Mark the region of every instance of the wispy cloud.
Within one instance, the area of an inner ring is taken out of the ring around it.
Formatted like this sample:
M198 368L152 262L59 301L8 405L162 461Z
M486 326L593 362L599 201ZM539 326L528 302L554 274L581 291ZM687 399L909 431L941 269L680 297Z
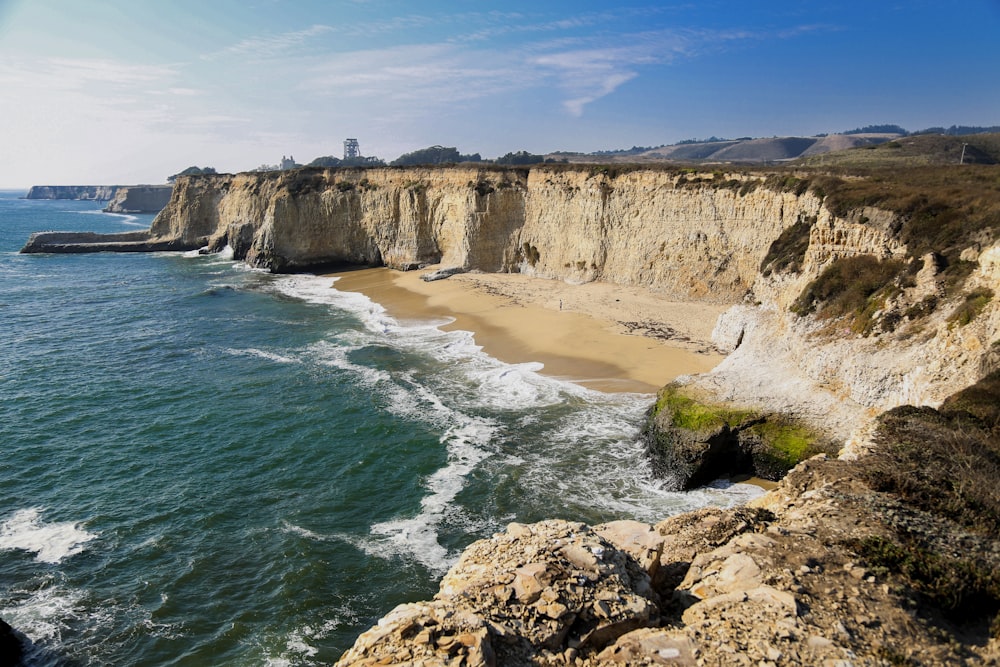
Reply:
M177 78L178 74L176 67L165 65L139 65L110 60L51 58L34 64L18 63L13 66L25 75L18 78L27 84L33 82L39 86L64 90L89 88L95 86L105 86L111 88L128 88L165 82Z
M580 36L565 33L567 27L601 20L605 15L595 14L533 26L553 36L543 40L525 40L512 49L496 44L457 40L322 55L308 69L297 89L324 96L379 100L383 106L404 103L424 109L465 101L514 94L548 86L563 92L562 108L571 115L580 118L591 103L615 93L621 86L643 75L644 68L663 66L737 44L772 38L789 38L817 28L805 27L779 34L745 30L708 31L662 29L635 33L602 32L596 35Z
M461 100L476 99L530 86L535 75L519 65L517 59L501 54L470 53L446 44L397 47L328 56L323 63L314 67L300 88L326 95L357 98L368 97L395 102L448 104Z
M334 28L327 25L315 24L307 28L300 30L271 35L256 36L242 40L220 51L203 55L202 60L212 60L222 55L255 58L271 58L289 53L316 37L332 32Z

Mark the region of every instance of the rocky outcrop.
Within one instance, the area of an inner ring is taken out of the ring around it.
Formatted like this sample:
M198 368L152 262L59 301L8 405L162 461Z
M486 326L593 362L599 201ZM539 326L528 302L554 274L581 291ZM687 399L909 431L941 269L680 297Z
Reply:
M63 199L104 201L111 200L116 192L121 186L113 185L54 186L36 186L31 187L25 197L27 199Z
M21 635L4 621L0 618L0 664L12 666L21 664L22 659L24 655L24 646Z
M115 234L98 234L90 232L34 232L20 252L28 254L39 253L82 253L105 252L146 252L188 250L193 249L168 239L152 239L147 231L139 231Z
M721 477L752 476L774 481L781 479L796 463L819 453L835 454L840 448L840 443L791 416L738 408L711 402L711 397L672 383L661 390L647 420L642 437L655 472L670 489L686 490L705 485Z
M337 665L657 665L776 665L990 664L1000 656L1000 644L984 625L941 618L898 571L874 567L862 557L863 548L899 531L935 533L938 541L959 540L970 555L998 566L994 540L973 536L904 507L891 495L875 493L856 478L856 467L820 456L799 466L775 489L748 507L731 509L709 508L671 518L655 526L625 520L593 527L553 520L531 525L511 524L505 532L471 545L441 583L433 601L400 605L359 638Z
M119 213L158 213L166 206L170 199L173 187L169 185L140 185L118 187L114 196L105 208L104 212Z
M471 545L443 579L438 595L430 602L401 605L384 617L377 627L364 634L338 664L368 665L414 663L429 665L507 665L530 664L539 657L553 661L572 660L581 653L599 652L625 632L657 624L659 619L649 572L602 536L601 531L575 522L549 521L531 525L511 524L505 533Z

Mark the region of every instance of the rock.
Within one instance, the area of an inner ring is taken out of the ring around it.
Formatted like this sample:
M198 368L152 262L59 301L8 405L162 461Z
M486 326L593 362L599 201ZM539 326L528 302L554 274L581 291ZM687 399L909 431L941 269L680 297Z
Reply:
M515 577L513 585L514 592L519 602L529 605L539 599L545 587L545 581L551 581L551 576L547 576L547 567L545 563L532 563L515 570Z
M461 267L450 267L448 268L442 268L432 272L420 276L421 280L429 282L445 279L457 274L463 273L464 269Z
M660 561L663 551L664 537L650 525L636 521L623 520L602 524L594 527L594 531L613 545L633 558L649 575L651 582L655 582L659 578ZM644 595L650 594L645 591L638 591Z
M633 665L660 665L691 666L696 665L693 642L685 636L675 637L662 629L646 629L634 630L622 636L612 645L603 650L597 657L599 663Z
M384 617L377 626L364 633L339 663L368 665L422 662L430 666L460 659L469 665L492 664L521 664L528 656L565 655L568 650L591 653L599 651L625 633L657 622L659 610L648 596L651 591L648 574L632 558L583 524L548 520L531 526L510 524L508 531L470 545L442 580L440 591L432 602L401 605Z
M20 664L24 654L24 644L21 635L8 624L0 618L0 664L14 666Z
M121 213L157 213L165 207L171 198L173 185L138 185L136 186L124 186L117 188L114 196L105 208L104 212Z

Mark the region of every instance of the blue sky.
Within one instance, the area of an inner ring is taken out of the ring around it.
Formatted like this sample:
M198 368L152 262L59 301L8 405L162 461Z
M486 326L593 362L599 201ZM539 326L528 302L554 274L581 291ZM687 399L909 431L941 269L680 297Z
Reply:
M304 163L323 155L342 156L344 138L358 137L363 154L389 159L436 143L492 158L510 151L600 150L675 143L688 138L800 135L842 131L869 124L895 123L913 131L936 125L1000 125L1000 0L922 1L766 1L540 0L528 1L307 0L0 0L0 185L163 182L167 176L193 164L233 172L278 162L284 154Z

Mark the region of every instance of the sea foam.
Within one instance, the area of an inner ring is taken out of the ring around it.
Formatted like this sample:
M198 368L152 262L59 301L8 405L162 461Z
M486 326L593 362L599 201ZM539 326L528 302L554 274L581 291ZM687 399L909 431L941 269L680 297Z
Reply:
M17 549L35 553L37 561L56 564L68 557L83 551L85 544L98 536L80 528L78 524L70 522L42 523L40 516L42 510L37 507L17 511L0 525L0 550L8 551Z

